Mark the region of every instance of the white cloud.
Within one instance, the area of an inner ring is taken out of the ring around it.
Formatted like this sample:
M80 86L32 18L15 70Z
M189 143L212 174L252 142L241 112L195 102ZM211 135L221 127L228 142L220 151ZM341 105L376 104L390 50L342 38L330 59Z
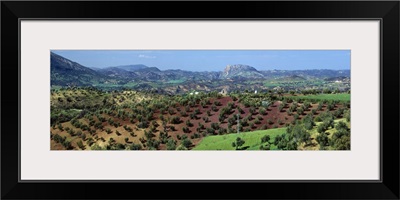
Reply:
M141 55L138 55L139 58L152 59L157 58L154 56L152 56L140 54Z

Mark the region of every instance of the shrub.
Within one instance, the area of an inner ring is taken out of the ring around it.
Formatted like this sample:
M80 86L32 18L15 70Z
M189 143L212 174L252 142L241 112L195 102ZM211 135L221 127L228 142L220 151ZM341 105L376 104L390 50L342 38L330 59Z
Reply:
M320 132L316 138L316 139L320 146L328 146L329 144L328 137L325 132Z
M350 122L350 118L351 114L350 115L350 110L345 110L343 116L346 120L348 122Z
M250 109L249 107L249 111L251 115L255 114L256 111L255 108L251 107Z
M86 142L87 145L90 146L94 143L94 142L93 138L88 138ZM104 139L104 141L105 141L105 140Z
M238 106L237 109L240 114L244 114L245 113L243 109L242 108Z
M190 122L192 121L188 120L187 119L186 124L188 127L192 127L193 125L194 124Z
M187 138L183 140L182 140L181 144L185 147L188 148L192 146L192 142L188 139Z
M149 150L154 150L158 149L160 142L154 139L149 139L146 143L147 146Z
M258 149L263 150L270 150L270 145L268 144L264 145L266 146L260 145L260 148Z
M98 145L99 144L93 144L95 145L91 146L91 150L106 150L106 148L103 148Z
M62 143L64 140L65 139L60 136L61 135L56 134L53 136L53 140L59 143Z
M169 107L168 112L170 115L174 115L175 113L174 109L170 108Z
M65 136L64 138L64 142L63 140L62 145L67 149L71 149L72 148L71 143L70 141L66 140Z
M200 129L204 129L205 128L203 124L199 122L198 125L198 126Z
M327 106L327 110L333 110L334 106L335 107L334 103L329 103Z
M213 134L215 133L215 129L211 128L207 128L206 131L207 129L207 133L212 134Z
M221 106L222 105L221 102L217 101L214 101L214 105L217 106Z
M266 130L267 128L267 124L266 126L265 124L261 126L260 129L261 130Z
M335 128L337 129L335 130L342 130L342 129L346 131L349 131L349 129L345 122L340 121L340 122L336 124Z
M316 109L312 109L311 112L314 116L316 113Z
M214 128L212 129L217 130L219 128L219 124L217 123L211 123L211 128Z
M181 144L182 145L180 145L175 149L178 150L187 150L187 148Z
M175 150L176 148L176 141L171 138L169 139L168 140L166 145L167 149L168 150Z
M67 132L72 136L75 136L75 131L73 129L69 129Z
M86 138L86 134L82 133L80 136L82 139L83 140L87 139Z
M320 133L324 133L326 130L323 124L319 124L317 127L317 132Z
M238 99L236 96L232 96L232 100L235 101L239 100Z
M82 140L79 140L77 143L78 147L83 150L85 149L85 145L83 144Z
M261 115L265 115L266 113L266 109L264 107L260 107L262 108L259 108L259 112Z
M218 130L218 134L221 135L226 133L227 131L227 129L220 127Z
M297 112L299 115L303 115L304 109L302 107L298 107L300 108L297 108Z
M189 138L187 136L187 135L182 135L182 140Z
M181 119L177 116L173 116L171 119L171 123L174 124L180 124L181 123Z
M182 117L187 117L188 116L187 112L183 111L180 112L180 113Z
M308 116L304 117L303 121L304 125L307 130L311 130L315 124L313 120L311 115L306 115Z
M116 135L119 136L122 134L117 130L116 131Z
M185 133L190 133L190 129L187 127L182 127L182 131Z
M285 103L281 103L278 108L279 112L283 112L282 111L285 105L283 104Z
M142 149L142 145L133 143L132 144L127 146L128 148L128 150L141 150Z
M304 102L304 104L303 104L306 111L310 106L310 103L308 102Z
M275 146L277 146L283 138L282 137L281 135L277 135L275 138L274 143Z
M103 129L103 126L101 122L98 122L94 124L94 127L97 129Z
M332 136L332 138L329 142L332 147L337 150L350 150L350 131L345 129L346 128L341 128L335 132Z
M317 111L320 111L322 109L323 103L321 102L319 102L317 109Z
M154 137L155 135L150 131L146 131L145 129L144 134L146 138L146 139L150 139Z
M111 144L108 146L107 147L108 150L124 150L125 148L125 146L123 144L119 143L115 143Z
M232 147L235 147L235 150L241 150L241 148L244 144L245 142L242 138L238 137L235 139L237 140L232 143Z
M263 143L268 142L268 144L270 140L270 136L268 135L266 135L261 138L261 143Z

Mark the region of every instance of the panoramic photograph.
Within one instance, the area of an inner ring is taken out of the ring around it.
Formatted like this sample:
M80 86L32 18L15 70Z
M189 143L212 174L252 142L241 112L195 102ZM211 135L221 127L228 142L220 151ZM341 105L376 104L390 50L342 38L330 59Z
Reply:
M351 50L52 50L49 55L50 63L50 150L175 150L204 151L209 150L250 151L286 151L351 150L350 138Z

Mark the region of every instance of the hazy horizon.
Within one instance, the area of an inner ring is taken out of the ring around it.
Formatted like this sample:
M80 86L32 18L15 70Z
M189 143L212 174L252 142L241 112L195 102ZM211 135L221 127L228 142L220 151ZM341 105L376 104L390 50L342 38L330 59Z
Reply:
M52 52L89 68L102 68L129 65L135 65L142 64L151 67L156 67L161 70L178 70L176 69L191 71L222 71L228 65L242 64L251 66L259 70L303 70L320 69L343 70L350 70L350 50L52 50Z

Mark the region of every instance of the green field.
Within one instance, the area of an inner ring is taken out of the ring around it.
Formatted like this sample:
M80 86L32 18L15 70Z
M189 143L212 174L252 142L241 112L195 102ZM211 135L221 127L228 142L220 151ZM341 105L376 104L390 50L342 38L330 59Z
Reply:
M350 94L344 93L341 93L337 94L326 94L310 95L302 96L304 95L294 96L290 96L286 98L296 99L300 99L317 100L332 100L345 102L349 102L350 100Z
M212 136L205 137L193 150L236 150L232 146L232 142L235 141L238 136L245 140L245 145L244 143L243 147L249 146L247 150L259 150L261 143L261 138L265 135L270 135L271 140L269 141L274 141L275 137L282 134L286 132L286 128L275 128L277 129L262 130L258 131L246 132L239 133L239 135L235 133L233 134L222 135ZM270 149L272 150L276 149L276 146L272 144Z
M238 133L239 135L235 133L231 134L224 135L210 136L206 137L194 148L191 150L236 150L232 146L232 142L234 142L238 136L242 138L245 142L244 147L248 147L247 150L259 150L261 143L261 138L265 135L270 135L270 141L273 142L276 136L282 134L286 132L286 128L275 128L277 129L272 129L249 132ZM314 139L318 134L317 130L317 126L323 122L316 122L316 126L311 130L309 132ZM336 125L339 121L345 122L350 128L350 123L344 119L338 119L334 120ZM336 129L332 128L326 131L329 133L329 138L331 138ZM277 147L273 144L271 144L271 150L277 150Z
M178 84L182 83L186 81L185 79L180 79L176 80L170 80L166 82L169 84Z
M324 81L316 80L270 80L262 82L264 83L262 84L267 87L278 87L276 86L285 87L291 87L289 86L296 87L315 86L320 86L326 84Z

